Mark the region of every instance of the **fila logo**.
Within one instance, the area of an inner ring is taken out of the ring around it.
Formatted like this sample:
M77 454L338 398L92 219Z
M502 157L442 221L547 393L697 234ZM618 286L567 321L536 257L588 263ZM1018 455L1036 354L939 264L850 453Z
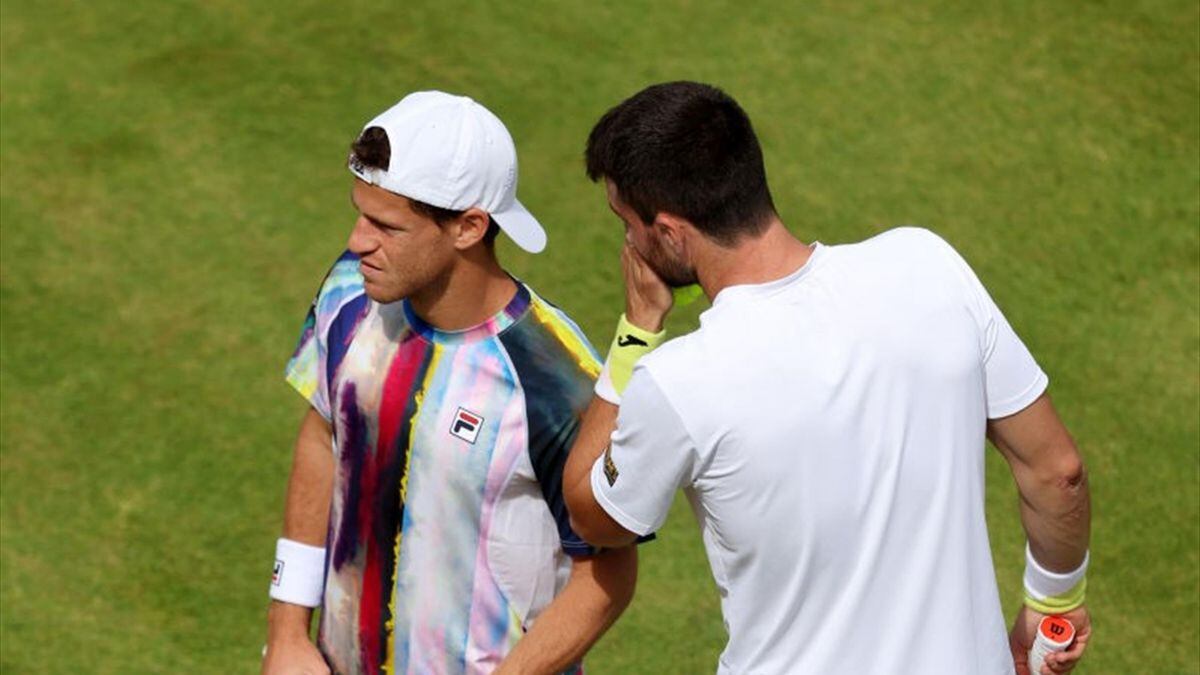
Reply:
M472 444L476 443L480 428L484 420L482 417L459 406L456 413L450 430L451 434Z
M283 561L277 558L275 561L272 578L272 585L279 586L281 581L284 565Z
M634 345L639 346L648 346L648 343L632 335L622 335L618 337L617 342L618 346L623 347Z

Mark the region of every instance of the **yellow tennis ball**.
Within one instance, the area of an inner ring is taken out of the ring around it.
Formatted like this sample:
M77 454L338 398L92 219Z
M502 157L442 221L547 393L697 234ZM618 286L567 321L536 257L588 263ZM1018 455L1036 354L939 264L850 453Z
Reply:
M697 284L694 284L686 286L673 288L674 304L679 307L683 307L689 305L698 299L703 296L703 289Z

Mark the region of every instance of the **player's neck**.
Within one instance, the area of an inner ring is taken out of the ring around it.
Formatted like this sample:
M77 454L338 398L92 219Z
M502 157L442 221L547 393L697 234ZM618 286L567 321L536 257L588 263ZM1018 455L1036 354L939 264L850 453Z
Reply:
M484 255L464 256L454 265L439 282L411 295L408 299L414 312L423 320L437 329L447 331L463 330L482 323L505 308L517 291L516 283L500 266L494 255L489 252L480 252Z
M709 240L700 246L696 256L696 268L700 284L709 298L714 298L723 289L730 286L765 283L783 278L793 273L805 264L811 255L812 248L791 234L777 217L773 219L764 232L758 236L744 239L731 247L721 247Z

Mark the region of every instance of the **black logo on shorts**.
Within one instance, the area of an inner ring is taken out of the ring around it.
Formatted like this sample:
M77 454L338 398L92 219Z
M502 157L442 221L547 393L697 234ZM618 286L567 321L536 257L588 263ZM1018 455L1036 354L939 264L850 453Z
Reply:
M641 346L648 346L648 343L632 335L623 335L618 337L617 342L618 346L623 347L634 345Z

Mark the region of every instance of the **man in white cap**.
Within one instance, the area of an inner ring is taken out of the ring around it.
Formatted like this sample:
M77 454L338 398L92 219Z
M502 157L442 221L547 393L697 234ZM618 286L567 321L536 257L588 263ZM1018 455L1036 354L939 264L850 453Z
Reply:
M299 432L272 582L265 673L576 673L582 656L629 603L637 571L634 547L596 550L572 532L562 496L562 469L599 369L597 355L582 332L565 314L501 269L493 243L501 229L524 251L542 251L547 237L538 222L516 199L517 163L513 141L499 118L471 99L433 91L413 93L368 123L352 147L348 165L355 177L351 197L358 214L345 252L332 267L312 304L286 378L310 403ZM314 607L322 608L317 644L308 637Z

